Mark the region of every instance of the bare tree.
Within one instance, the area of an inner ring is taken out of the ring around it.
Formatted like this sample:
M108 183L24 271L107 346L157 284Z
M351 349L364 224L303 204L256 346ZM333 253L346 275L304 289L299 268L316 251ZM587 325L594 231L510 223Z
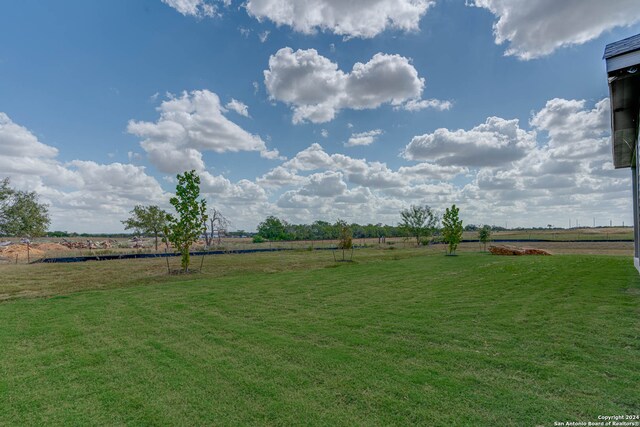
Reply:
M211 246L214 238L214 234L217 234L217 245L221 245L221 237L226 234L227 229L230 227L231 223L220 211L213 207L210 217L209 215L209 225L205 224L205 242L207 247Z

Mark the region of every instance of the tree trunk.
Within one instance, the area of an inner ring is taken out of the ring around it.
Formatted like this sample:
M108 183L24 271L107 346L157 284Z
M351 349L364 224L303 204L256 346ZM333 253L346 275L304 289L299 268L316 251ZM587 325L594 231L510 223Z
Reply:
M182 250L182 262L181 262L183 270L186 273L188 270L188 268L190 261L189 247L185 246Z
M155 232L155 251L158 252L158 232Z
M213 231L211 231L211 237L206 228L206 222L205 225L205 229L204 233L205 239L205 244L208 249L211 245L212 235Z

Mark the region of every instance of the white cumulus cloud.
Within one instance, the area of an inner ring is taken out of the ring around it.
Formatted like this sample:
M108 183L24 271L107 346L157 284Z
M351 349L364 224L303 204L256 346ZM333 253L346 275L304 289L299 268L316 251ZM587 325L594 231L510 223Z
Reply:
M379 129L374 130L352 134L348 141L345 145L348 146L366 146L372 144L377 138L379 136L383 134L383 131Z
M405 103L401 108L407 111L413 112L422 110L430 108L442 111L451 109L452 105L451 101L434 99L427 99L425 100L411 100Z
M378 53L366 63L355 63L351 71L347 73L339 69L337 64L312 49L294 51L288 47L284 47L269 58L269 69L264 71L265 85L271 99L284 102L292 107L294 124L309 121L315 123L324 123L332 120L341 109L374 109L384 104L399 106L411 100L417 100L421 97L425 84L424 78L419 77L418 72L407 57Z
M497 19L493 27L496 44L508 43L505 55L512 55L524 60L528 60L548 55L562 47L582 44L596 38L606 31L616 27L626 26L640 22L640 3L636 0L534 0L475 0L470 4L489 10Z
M277 25L284 25L292 27L295 31L310 34L318 30L327 31L347 37L371 38L388 29L395 29L403 31L418 31L420 19L435 2L430 0L352 0L348 1L338 0L249 0L246 4L246 8L249 14L260 20L269 19Z
M443 165L469 166L473 167L488 166L497 166L523 158L536 144L536 133L521 129L517 119L507 120L497 117L490 117L483 123L469 130L458 129L454 131L444 128L438 129L432 133L416 136L405 148L404 157L413 160L427 160Z
M92 161L74 160L64 163L57 159L58 150L40 141L29 129L14 122L4 113L0 112L0 178L10 177L12 186L20 189L37 192L41 196L41 201L49 205L53 228L80 231L117 230L121 229L120 220L126 217L127 212L136 204L166 204L168 197L154 177L147 174L144 167L128 164L117 163L102 164Z
M214 17L217 9L215 5L204 0L162 0L162 2L173 8L183 15L185 16L204 17Z
M245 151L258 151L264 158L278 158L278 153L274 150L267 150L265 143L260 137L248 132L224 116L225 109L221 105L219 97L214 93L207 90L199 90L188 93L184 92L180 97L172 97L162 102L158 109L160 116L156 122L142 122L130 121L127 128L128 132L142 138L141 146L147 153L151 162L162 172L175 173L190 169L203 170L202 152L211 151L219 153Z
M248 106L242 102L232 98L230 102L225 105L225 108L236 112L236 113L245 117L250 117L249 115Z
M54 158L59 154L56 148L41 143L36 136L31 133L28 129L13 122L7 114L0 112L0 155L9 156L27 156L49 158Z

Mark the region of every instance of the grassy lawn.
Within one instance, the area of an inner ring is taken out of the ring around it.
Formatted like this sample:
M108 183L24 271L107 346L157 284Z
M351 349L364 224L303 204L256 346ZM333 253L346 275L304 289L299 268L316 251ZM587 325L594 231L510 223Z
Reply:
M628 257L565 255L549 257L499 257L470 252L454 258L418 250L357 251L355 264L335 264L329 254L308 252L208 258L206 273L183 277L162 277L153 263L137 261L57 266L7 266L0 268L0 293L10 300L0 303L0 424L7 425L441 425L553 425L553 421L597 421L597 416L640 413L640 279Z

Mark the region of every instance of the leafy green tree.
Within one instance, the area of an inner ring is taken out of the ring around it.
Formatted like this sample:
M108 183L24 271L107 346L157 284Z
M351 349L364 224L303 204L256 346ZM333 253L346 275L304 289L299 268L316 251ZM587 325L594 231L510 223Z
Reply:
M22 236L37 237L45 234L50 224L50 219L47 205L39 203L38 196L36 192L28 192L15 190L10 187L9 179L5 178L0 183L0 234L15 236Z
M332 239L333 226L326 221L318 220L311 224L312 234L316 239Z
M402 210L400 213L402 221L399 225L409 234L416 237L416 244L420 244L422 237L430 238L433 234L436 228L438 221L438 217L428 205L423 206L411 205L410 208Z
M335 224L334 227L339 230L339 236L338 249L342 249L342 257L345 261L345 251L353 248L352 239L352 230L350 226L347 222L342 220L338 220Z
M487 243L491 240L491 235L492 231L491 226L487 225L482 226L478 231L478 237L480 242L484 244L484 249L486 252L486 247Z
M8 209L10 202L10 198L14 195L15 191L10 187L10 183L9 178L4 178L0 183L0 234L4 234L3 225L7 220L7 215L6 210Z
M122 222L124 225L126 230L132 229L139 234L149 234L154 236L155 240L155 250L158 251L158 239L167 223L168 213L157 206L153 205L149 206L136 205L132 211L130 211L130 217Z
M3 203L13 194L14 190L9 186L10 182L9 178L7 177L0 181L0 203Z
M456 249L462 238L463 229L462 220L459 219L459 210L454 203L451 208L447 208L442 220L442 233L444 242L448 244L448 250L449 254L455 254Z
M171 198L170 202L177 212L177 217L169 214L167 218L167 224L165 227L165 238L170 242L180 251L182 258L181 263L183 271L187 272L190 261L190 257L189 253L191 245L197 241L200 236L205 230L205 225L208 218L206 214L206 201L200 198L200 177L193 170L177 176L178 183L176 187L176 196Z
M274 216L268 216L265 220L258 225L258 235L267 240L276 241L284 240L288 240L288 236L287 229L288 224L284 221Z

